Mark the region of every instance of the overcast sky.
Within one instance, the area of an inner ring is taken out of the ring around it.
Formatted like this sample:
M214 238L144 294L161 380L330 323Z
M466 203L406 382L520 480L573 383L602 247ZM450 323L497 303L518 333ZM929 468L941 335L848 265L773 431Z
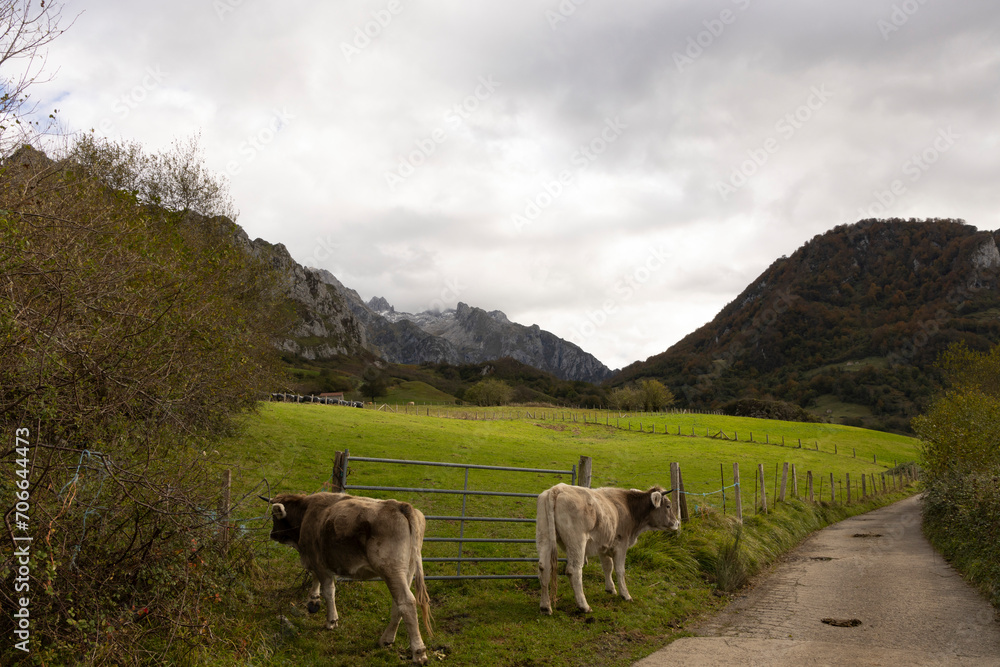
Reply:
M209 167L229 175L240 223L252 237L284 244L298 262L327 269L366 299L382 295L399 310L415 312L466 302L572 340L614 369L660 352L708 321L776 259L836 225L868 217L959 217L982 229L995 229L1000 195L1000 2L934 0L690 0L579 0L276 2L261 0L176 0L167 2L69 0L63 14L77 22L48 49L53 81L32 91L44 109L56 107L65 128L141 142L154 151L199 131Z

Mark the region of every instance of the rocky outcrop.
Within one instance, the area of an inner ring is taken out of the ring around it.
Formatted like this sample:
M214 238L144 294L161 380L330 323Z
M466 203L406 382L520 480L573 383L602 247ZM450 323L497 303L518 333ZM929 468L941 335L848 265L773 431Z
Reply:
M299 265L290 255L283 244L273 245L259 238L249 243L251 253L268 261L282 274L286 295L296 315L289 337L280 343L283 350L310 360L328 358L338 355L349 355L374 350L364 322L354 314L349 302L340 289L330 284L319 271Z
M423 331L449 343L458 354L461 363L476 363L505 357L509 357L528 365L551 373L560 379L584 381L598 383L610 376L612 371L597 359L574 344L541 329L536 325L527 326L510 321L502 311L486 311L460 302L456 308L438 312L428 311L416 314L395 311L384 299L378 298L371 301L384 307L379 313L385 319L398 325L406 322L414 324Z

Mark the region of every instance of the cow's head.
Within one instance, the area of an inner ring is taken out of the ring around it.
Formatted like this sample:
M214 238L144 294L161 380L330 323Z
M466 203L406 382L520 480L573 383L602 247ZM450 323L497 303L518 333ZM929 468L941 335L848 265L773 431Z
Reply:
M636 491L633 495L637 504L637 516L645 516L645 526L651 530L667 530L676 531L680 530L681 524L671 505L667 492L661 486L654 486L646 491Z
M269 539L298 548L299 537L303 514L305 509L304 496L293 494L281 494L267 501L271 504L272 528Z

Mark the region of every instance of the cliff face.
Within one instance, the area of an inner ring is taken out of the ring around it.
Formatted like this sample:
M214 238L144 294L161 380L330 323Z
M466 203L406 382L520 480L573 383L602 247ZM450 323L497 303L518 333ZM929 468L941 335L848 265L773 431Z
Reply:
M283 277L284 288L290 306L295 312L294 323L289 336L280 345L283 350L310 360L328 358L337 355L352 355L366 351L373 352L375 348L369 337L364 321L357 317L351 309L349 301L340 290L326 282L320 271L298 265L282 244L273 245L259 238L251 242L243 230L238 228L237 238L241 236L249 250L257 256L267 258Z
M486 311L460 302L456 308L440 312L426 312L413 314L395 311L382 297L375 297L368 303L371 308L381 308L379 315L398 326L407 323L414 325L424 332L448 343L458 356L458 361L449 363L476 363L505 357L509 357L528 365L551 373L561 379L598 383L611 376L611 370L598 360L575 345L541 329L536 325L527 326L511 322L502 311Z

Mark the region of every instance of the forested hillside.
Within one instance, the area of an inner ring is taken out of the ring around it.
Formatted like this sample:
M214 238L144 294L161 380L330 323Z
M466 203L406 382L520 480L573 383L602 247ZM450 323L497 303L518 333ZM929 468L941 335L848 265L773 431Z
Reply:
M932 364L951 342L964 341L974 350L984 350L1000 339L1000 301L996 290L1000 257L994 232L980 231L960 220L938 219L926 220L865 220L815 237L790 256L780 258L711 321L663 353L625 368L610 382L615 386L643 377L657 377L674 390L681 405L700 408L717 407L736 397L772 398L799 404L820 416L845 423L903 430L942 385L939 373Z

